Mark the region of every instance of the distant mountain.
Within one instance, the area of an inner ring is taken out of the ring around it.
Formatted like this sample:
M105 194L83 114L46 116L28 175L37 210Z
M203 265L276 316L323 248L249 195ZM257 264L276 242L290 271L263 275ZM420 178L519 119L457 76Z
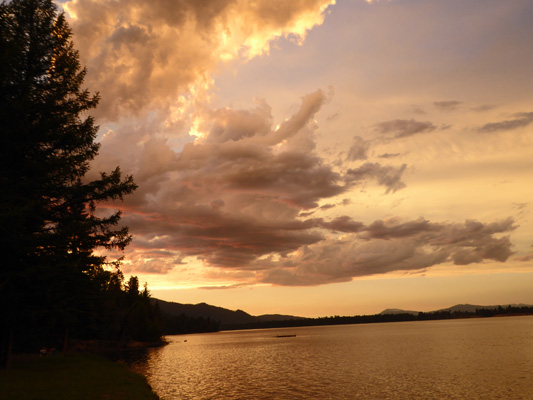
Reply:
M478 309L495 309L499 307L497 306L490 306L492 305L487 306L479 305L463 304L459 304L451 307L446 308L437 310L437 311L462 312L474 312Z
M405 310L394 308L388 308L390 309L386 309L379 313L379 315L385 315L390 314L394 315L401 314L406 314L417 315L420 313L417 311Z
M220 307L209 305L205 303L195 304L184 304L164 301L157 299L152 299L153 302L157 304L162 313L170 316L185 315L189 317L198 317L209 318L212 320L219 321L222 329L229 326L250 324L255 322L274 321L282 321L294 319L300 319L302 318L290 315L268 314L257 316L253 316L241 310L234 311Z
M450 307L429 312L467 312L474 313L478 309L496 309L499 307L505 308L509 306L514 307L531 307L530 305L522 304L491 305L485 306L481 305L461 304ZM379 313L380 315L391 314L395 315L398 314L408 314L417 315L420 313L417 311L404 310L395 308L390 308L383 311Z
M241 310L231 310L203 303L197 304L185 304L170 302L152 298L152 302L157 305L163 317L165 334L173 335L175 334L213 332L220 330L272 328L369 323L387 322L434 320L445 319L483 317L489 317L501 315L533 315L533 305L517 304L491 306L460 304L447 308L429 312L423 312L393 308L387 309L378 314L372 315L338 316L333 317L305 318L290 315L270 314L255 316L249 314ZM484 311L476 313L477 308Z
M512 304L494 305L490 305L486 306L480 305L460 304L447 308L436 311L465 312L474 312L478 309L497 309L498 307L507 308L508 306L515 307L531 307L531 305L524 304L520 303L521 304Z
M152 302L157 304L162 314L172 318L182 316L190 318L208 318L212 321L218 321L220 329L239 329L255 327L288 326L297 326L321 323L322 319L325 324L331 324L332 320L325 317L321 319L305 318L289 315L271 314L267 314L256 316L251 315L241 310L231 310L203 303L197 304L184 304L165 301L153 298ZM498 309L499 305L489 305L489 306L465 304L459 304L451 307L429 312L424 312L423 315L427 315L431 313L448 312L452 313L457 312L475 313L476 309L488 309L486 310ZM402 319L402 314L408 314L417 318L422 314L418 311L389 308L373 316L362 316L356 317L362 320L366 318L370 323L373 318L379 316L397 316ZM508 305L501 305L504 309L508 306L517 307L533 307L532 305L518 304L512 304ZM348 321L351 317L345 317Z

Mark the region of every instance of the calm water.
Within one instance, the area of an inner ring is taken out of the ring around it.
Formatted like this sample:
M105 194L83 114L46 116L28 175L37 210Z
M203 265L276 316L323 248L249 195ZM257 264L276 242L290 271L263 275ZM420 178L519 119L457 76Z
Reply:
M167 337L171 343L165 347L151 350L134 363L134 368L146 375L154 390L165 400L204 399L422 399L533 399L533 316L483 319L395 323L240 331ZM280 338L275 336L290 334L297 336Z

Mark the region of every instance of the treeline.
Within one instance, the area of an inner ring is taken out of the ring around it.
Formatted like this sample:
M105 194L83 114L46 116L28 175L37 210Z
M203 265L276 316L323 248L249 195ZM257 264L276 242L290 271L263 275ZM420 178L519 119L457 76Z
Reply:
M148 289L139 290L138 278L132 277L126 283L120 269L120 258L114 258L133 240L126 226L120 226L121 210L111 211L113 203L134 192L137 187L131 175L124 176L119 168L91 176L87 174L100 146L96 141L98 129L88 112L96 107L100 97L82 87L87 70L81 67L78 53L73 46L72 33L65 19L51 0L14 0L0 2L0 125L2 141L0 148L0 279L0 368L9 366L12 351L36 351L43 346L67 349L70 338L110 340L124 343L129 340L151 341L159 338L163 330L163 321L156 308L150 304Z
M76 292L69 294L63 290L59 291L57 285L51 281L52 275L42 275L39 280L34 280L34 291L27 293L26 302L17 304L17 310L23 312L15 318L12 346L14 352L37 352L42 346L59 350L69 350L72 341L78 342L87 340L114 343L115 348L126 347L130 341L159 342L163 331L162 319L156 307L151 304L147 288L139 290L138 278L133 276L125 283L120 273L102 271L96 279L80 280L74 288Z
M505 307L499 306L496 308L482 308L478 309L474 312L456 311L447 311L421 312L417 314L407 313L346 316L335 316L315 318L307 318L291 319L276 321L260 321L243 324L236 324L226 328L227 330L246 329L256 329L311 326L336 325L376 323L392 322L415 321L437 320L486 317L520 315L533 315L533 306L509 306Z

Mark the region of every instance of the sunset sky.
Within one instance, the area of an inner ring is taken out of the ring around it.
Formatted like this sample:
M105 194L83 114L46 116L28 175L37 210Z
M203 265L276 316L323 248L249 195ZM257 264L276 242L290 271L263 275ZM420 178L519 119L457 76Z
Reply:
M88 67L86 87L101 94L100 105L93 113L100 127L101 149L90 174L120 168L133 176L140 188L122 203L107 205L109 211L120 206L134 239L125 252L123 271L147 282L153 297L183 303L207 303L254 314L279 313L307 316L373 314L390 307L428 311L460 303L483 304L533 303L533 78L533 2L529 0L337 0L150 0L75 0L58 3L67 13L82 64Z

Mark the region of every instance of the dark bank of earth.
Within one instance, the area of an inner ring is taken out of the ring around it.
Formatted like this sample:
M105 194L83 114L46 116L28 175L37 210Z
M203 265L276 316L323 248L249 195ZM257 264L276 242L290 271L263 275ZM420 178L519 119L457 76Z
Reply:
M104 399L109 400L157 400L158 396L152 391L145 378L129 370L126 365L110 361L100 356L92 354L69 353L41 357L37 355L20 354L13 357L11 370L0 370L0 400L27 400L31 399L48 400L65 400L69 399L84 400Z

